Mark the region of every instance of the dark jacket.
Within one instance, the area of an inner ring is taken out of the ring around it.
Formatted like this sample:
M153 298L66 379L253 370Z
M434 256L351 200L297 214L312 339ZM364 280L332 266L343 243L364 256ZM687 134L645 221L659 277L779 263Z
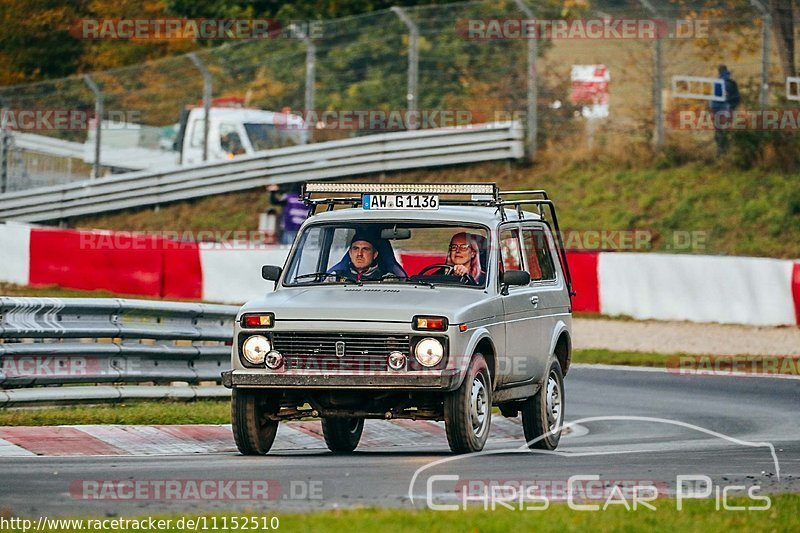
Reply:
M360 273L355 269L349 260L346 265L341 265L330 270L329 272L334 274L339 278L343 278L355 281L369 281L382 279L387 274L376 263L371 266L364 272Z

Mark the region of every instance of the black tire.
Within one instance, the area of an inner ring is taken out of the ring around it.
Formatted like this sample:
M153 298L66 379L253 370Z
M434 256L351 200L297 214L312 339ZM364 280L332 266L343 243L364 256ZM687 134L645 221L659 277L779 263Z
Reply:
M444 415L447 439L451 450L455 453L470 453L482 451L490 432L492 404L492 392L491 377L483 355L476 353L473 357L464 380L458 389L447 394L444 403Z
M565 399L563 381L563 375L560 364L556 358L552 358L542 382L541 388L536 395L523 401L521 410L524 434L529 449L555 450L558 445L561 437L564 414Z
M278 413L280 395L272 392L256 390L233 388L232 393L231 407L232 429L237 449L244 455L265 455L273 445L278 429L279 421L269 419L268 415Z
M348 453L354 451L358 445L363 431L364 423L364 418L322 418L322 428L325 441L329 450L338 453Z

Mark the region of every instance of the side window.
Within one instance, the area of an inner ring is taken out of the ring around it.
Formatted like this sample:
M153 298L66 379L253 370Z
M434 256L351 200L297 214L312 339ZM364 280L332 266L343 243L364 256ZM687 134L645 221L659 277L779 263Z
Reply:
M543 229L539 228L523 228L523 234L526 256L532 281L545 280L555 280L555 270L548 240Z
M191 134L190 147L203 147L204 129L204 119L196 119L192 121L191 130Z
M236 125L232 124L223 123L219 125L220 144L221 148L227 153L237 155L245 153L245 150L238 132L236 130Z
M514 270L521 270L523 266L521 255L521 249L519 237L519 230L515 228L513 229L504 229L500 231L500 240L499 238L501 257L501 271Z

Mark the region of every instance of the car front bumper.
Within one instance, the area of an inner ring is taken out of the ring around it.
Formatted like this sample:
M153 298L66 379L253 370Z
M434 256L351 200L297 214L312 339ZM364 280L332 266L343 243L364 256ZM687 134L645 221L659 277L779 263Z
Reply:
M269 388L292 389L317 389L366 390L370 389L395 390L438 390L447 391L456 389L459 384L459 372L453 368L437 372L376 373L372 374L339 372L332 373L291 373L287 372L281 373L252 372L245 370L230 370L222 373L222 383L226 388Z

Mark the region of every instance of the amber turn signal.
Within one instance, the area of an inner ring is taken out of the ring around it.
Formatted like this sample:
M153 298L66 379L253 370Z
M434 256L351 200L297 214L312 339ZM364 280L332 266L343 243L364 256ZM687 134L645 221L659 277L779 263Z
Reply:
M413 327L415 330L436 331L443 331L447 330L448 324L447 318L443 317L429 316L415 316L413 320Z
M250 314L242 316L242 326L248 328L271 328L274 324L274 315L270 313L271 314Z

